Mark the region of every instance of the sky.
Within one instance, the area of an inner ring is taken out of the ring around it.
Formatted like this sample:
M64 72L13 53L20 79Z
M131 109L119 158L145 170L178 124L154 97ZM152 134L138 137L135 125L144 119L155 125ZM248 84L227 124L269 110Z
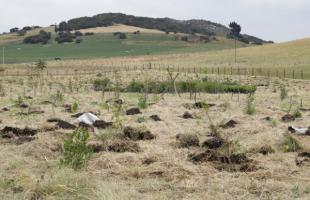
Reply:
M232 21L238 22L242 27L242 33L253 35L266 40L272 40L277 42L281 42L308 37L310 37L310 0L154 0L86 0L0 0L1 5L0 16L0 32L6 32L13 27L22 27L28 25L33 25L46 26L68 20L72 18L86 16L91 16L102 13L111 12L119 12L138 16L161 17L167 17L184 20L189 19L203 19L227 25Z

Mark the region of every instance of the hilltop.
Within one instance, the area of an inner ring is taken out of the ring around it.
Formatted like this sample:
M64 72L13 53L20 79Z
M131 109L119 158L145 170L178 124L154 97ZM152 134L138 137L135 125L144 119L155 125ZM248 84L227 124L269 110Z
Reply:
M88 28L102 27L106 26L110 26L114 24L121 24L143 28L152 29L156 29L165 32L169 32L191 34L200 34L210 36L219 36L226 37L230 32L229 28L221 24L205 20L200 19L200 20L195 19L187 20L179 20L168 18L160 18L140 17L118 13L103 13L105 14L100 14L90 17L83 17L71 19L66 22L62 22L59 24L59 28L64 27L70 30L76 30ZM247 42L252 43L266 43L270 42L259 38L245 34L241 35Z

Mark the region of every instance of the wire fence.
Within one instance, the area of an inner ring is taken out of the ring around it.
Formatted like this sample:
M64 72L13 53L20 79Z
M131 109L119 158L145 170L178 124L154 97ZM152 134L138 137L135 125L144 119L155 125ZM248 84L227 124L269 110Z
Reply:
M292 70L285 68L274 68L270 69L264 68L250 68L228 67L183 67L171 65L163 65L148 63L150 64L146 64L129 66L124 65L120 66L105 66L93 68L94 67L85 67L82 69L77 68L75 69L70 69L48 68L43 71L43 75L50 76L72 76L95 75L101 73L123 72L130 71L142 71L151 70L166 71L184 73L201 73L213 75L227 75L250 76L275 77L281 78L300 79L310 79L310 73L306 73L302 70ZM0 77L14 77L31 76L33 73L31 69L21 69L13 70L8 69L0 71Z

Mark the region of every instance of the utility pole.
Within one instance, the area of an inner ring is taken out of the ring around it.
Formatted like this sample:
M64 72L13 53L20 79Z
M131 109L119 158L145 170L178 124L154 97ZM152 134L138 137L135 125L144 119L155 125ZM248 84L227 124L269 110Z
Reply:
M237 62L237 43L236 36L234 37L235 39L235 65Z
M5 47L3 45L2 52L2 63L4 66L5 62Z

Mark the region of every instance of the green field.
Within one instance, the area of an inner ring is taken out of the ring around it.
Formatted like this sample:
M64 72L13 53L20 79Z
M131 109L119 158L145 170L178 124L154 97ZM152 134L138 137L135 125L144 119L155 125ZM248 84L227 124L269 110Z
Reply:
M73 43L58 44L54 40L55 35L53 33L53 37L48 45L35 44L37 45L23 44L21 39L14 41L5 42L0 43L1 52L4 45L5 49L5 63L15 63L34 62L40 59L45 60L52 60L56 57L63 59L79 59L100 58L104 58L122 56L160 55L160 54L183 53L202 52L234 48L233 41L221 38L219 40L208 43L190 43L176 40L174 35L157 34L145 33L137 35L131 34L127 34L128 38L124 40L122 40L110 33L100 33L93 36L82 36L83 42L79 44ZM2 61L2 55L0 59Z

